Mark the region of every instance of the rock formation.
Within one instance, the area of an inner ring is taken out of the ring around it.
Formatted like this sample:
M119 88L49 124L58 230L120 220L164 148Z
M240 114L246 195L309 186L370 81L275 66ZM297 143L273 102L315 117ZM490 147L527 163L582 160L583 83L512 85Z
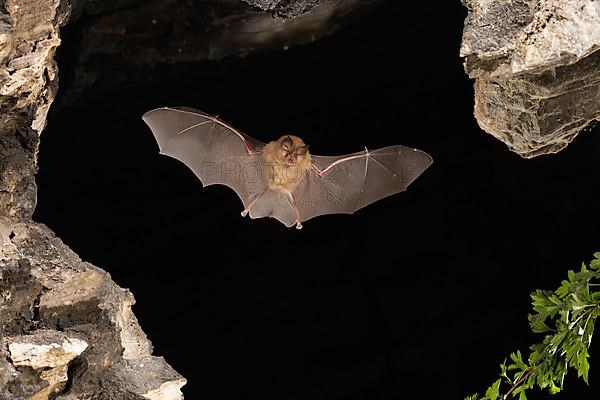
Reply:
M465 24L461 51L467 73L475 80L475 115L481 128L507 144L510 149L526 158L559 151L568 145L576 135L593 121L600 119L600 0L463 0L469 11Z
M26 220L4 220L0 221L1 244L0 251L0 294L0 330L3 345L0 349L0 399L47 399L59 393L70 395L69 399L181 399L180 389L185 383L185 379L175 372L162 358L152 356L152 346L141 329L131 309L134 299L130 292L117 286L106 272L82 261L45 226Z
M271 12L276 16L283 18L293 18L301 15L309 11L319 3L319 0L266 0L243 0L248 3L267 11Z
M182 398L180 388L187 382L161 358L152 355L152 346L139 325L131 309L135 299L130 292L117 286L106 272L82 260L47 228L31 220L36 203L35 175L40 135L45 126L47 113L57 93L58 71L54 58L60 42L59 29L69 21L86 20L75 33L79 38L79 62L73 68L71 86L64 98L75 99L90 86L136 78L141 69L164 63L218 59L231 55L241 56L260 49L281 48L314 40L335 30L341 22L378 0L319 0L231 0L193 3L183 0L6 0L0 10L0 212L0 400L92 400L176 400ZM97 58L110 59L113 63L94 63ZM113 65L111 69L100 66Z
M40 329L29 335L22 335L15 337L7 337L5 341L8 345L8 355L14 367L28 367L27 371L41 370L39 377L40 387L29 387L28 391L33 393L30 398L46 399L51 395L61 391L68 380L68 363L82 354L88 346L87 342L76 337L72 337L63 332Z

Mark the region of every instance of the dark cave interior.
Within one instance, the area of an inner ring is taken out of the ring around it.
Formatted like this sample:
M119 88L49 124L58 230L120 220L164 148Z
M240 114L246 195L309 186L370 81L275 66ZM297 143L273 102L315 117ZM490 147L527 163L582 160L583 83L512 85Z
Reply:
M457 54L465 11L458 2L444 4L387 2L332 36L306 46L214 62L160 66L143 79L107 90L93 89L75 103L53 109L41 144L38 176L38 206L33 219L48 225L85 260L109 271L117 284L131 289L137 300L134 311L159 354L189 380L183 391L188 398L337 399L460 398L495 381L497 366L508 354L541 339L528 333L529 292L537 288L554 289L571 269L599 250L597 165L600 160L600 129L587 129L563 152L526 161L480 130L473 116L473 88ZM194 107L216 115L248 134L266 141L288 132L302 136L316 154L341 154L393 144L416 147L431 154L435 163L405 192L374 204L353 215L326 216L306 222L303 231L289 230L275 221L241 219L241 204L233 192L223 186L202 187L191 171L177 161L159 155L156 143L140 116L150 109L165 105ZM594 398L599 392L592 345L591 389L570 373L566 392L554 398ZM65 75L76 58L76 27L66 34L59 61Z

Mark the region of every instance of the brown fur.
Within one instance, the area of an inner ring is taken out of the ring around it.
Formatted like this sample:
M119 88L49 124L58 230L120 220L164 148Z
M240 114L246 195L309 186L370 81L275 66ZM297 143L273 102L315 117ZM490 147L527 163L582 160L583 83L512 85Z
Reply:
M267 144L264 149L263 156L269 169L269 188L281 192L293 193L304 178L311 165L311 157L306 145L301 138L291 135L285 135L278 139ZM283 146L288 144L288 150Z

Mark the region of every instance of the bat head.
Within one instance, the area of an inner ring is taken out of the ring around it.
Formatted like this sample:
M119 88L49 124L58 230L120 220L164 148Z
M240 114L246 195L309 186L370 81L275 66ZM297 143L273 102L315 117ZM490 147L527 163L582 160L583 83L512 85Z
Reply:
M280 148L280 158L287 164L291 166L299 163L304 164L309 159L308 146L304 143L302 139L296 136L290 135L286 135L281 137L278 141Z

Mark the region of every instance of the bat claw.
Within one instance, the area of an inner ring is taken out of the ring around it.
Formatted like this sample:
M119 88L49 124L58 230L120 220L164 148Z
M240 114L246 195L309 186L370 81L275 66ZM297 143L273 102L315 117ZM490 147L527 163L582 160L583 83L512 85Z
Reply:
M242 217L246 217L248 213L248 210L243 210L241 213L241 215Z
M296 221L296 226L295 226L297 230L299 230L303 228L302 224L298 221L297 223Z

